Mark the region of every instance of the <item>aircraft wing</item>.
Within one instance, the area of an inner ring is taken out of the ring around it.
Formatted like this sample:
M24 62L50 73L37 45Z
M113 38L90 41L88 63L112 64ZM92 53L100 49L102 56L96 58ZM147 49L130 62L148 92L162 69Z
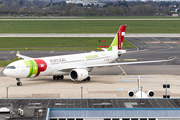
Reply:
M131 62L127 62L115 63L101 64L92 65L80 66L75 66L73 67L74 66L67 67L69 66L60 69L57 71L66 71L66 72L71 70L74 69L84 69L98 67L110 66L123 65L135 64L148 63L163 62L167 62L175 59L176 57L172 58L171 58L167 60L159 60L149 61L145 61Z
M110 66L121 65L125 65L136 64L149 63L162 62L167 62L175 59L176 57L175 58L171 58L167 60L159 60L149 61L145 61L131 62L127 62L115 63L101 64L93 65L89 65L85 66L88 68L89 67L97 67Z
M25 56L20 54L19 51L18 51L16 55L18 57L25 59L33 59L31 57Z

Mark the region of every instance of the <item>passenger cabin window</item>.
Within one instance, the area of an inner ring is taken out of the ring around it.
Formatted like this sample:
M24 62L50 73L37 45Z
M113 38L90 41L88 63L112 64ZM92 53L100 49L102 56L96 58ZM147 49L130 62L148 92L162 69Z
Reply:
M16 67L14 66L7 66L6 69L16 69Z

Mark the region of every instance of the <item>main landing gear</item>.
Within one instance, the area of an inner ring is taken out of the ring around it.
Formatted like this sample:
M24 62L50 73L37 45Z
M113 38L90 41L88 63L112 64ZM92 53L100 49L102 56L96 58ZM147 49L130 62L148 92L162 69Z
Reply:
M90 77L88 76L87 78L82 81L90 81Z
M58 76L54 75L53 78L55 80L65 79L64 78L64 76L62 75L56 75Z
M20 78L16 78L17 82L17 86L22 86L22 83L20 82Z

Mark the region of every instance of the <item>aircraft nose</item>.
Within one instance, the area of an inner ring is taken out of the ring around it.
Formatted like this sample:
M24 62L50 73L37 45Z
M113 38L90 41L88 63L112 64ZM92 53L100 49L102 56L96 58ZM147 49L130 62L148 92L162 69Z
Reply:
M14 66L8 66L3 70L3 74L9 77L12 77L15 73L12 68L14 68Z
M9 70L5 69L4 68L3 73L4 75L9 76Z

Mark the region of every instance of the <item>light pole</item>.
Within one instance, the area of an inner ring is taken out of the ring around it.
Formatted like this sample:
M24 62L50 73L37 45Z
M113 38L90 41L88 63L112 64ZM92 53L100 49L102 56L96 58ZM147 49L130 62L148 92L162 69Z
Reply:
M165 88L166 90L165 91L165 95L163 95L163 98L170 98L170 95L167 95L167 87L168 88L170 88L170 84L167 84L167 78L166 80L166 84L163 84L163 88Z
M8 91L9 87L5 87L7 88L7 99L8 97Z
M81 100L83 97L83 87L81 87Z

